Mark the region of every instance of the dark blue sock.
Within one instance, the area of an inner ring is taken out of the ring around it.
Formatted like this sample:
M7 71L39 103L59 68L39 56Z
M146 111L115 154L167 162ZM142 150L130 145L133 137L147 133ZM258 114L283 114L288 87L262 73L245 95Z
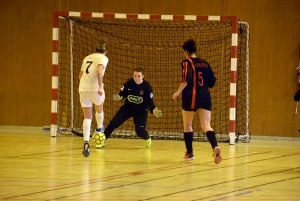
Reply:
M186 147L187 153L193 153L193 148L192 144L193 140L193 132L184 132L184 138Z
M218 146L218 145L215 133L214 131L208 131L207 130L206 135L211 145L212 149L213 149Z

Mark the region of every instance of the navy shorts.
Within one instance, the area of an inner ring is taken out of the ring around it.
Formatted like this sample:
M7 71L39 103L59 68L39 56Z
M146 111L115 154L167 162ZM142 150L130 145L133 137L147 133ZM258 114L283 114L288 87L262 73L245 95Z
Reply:
M203 109L211 111L212 105L212 103L210 102L200 102L196 103L194 108L191 108L191 102L184 102L183 100L182 105L182 109L185 111L192 111L196 112L199 109Z

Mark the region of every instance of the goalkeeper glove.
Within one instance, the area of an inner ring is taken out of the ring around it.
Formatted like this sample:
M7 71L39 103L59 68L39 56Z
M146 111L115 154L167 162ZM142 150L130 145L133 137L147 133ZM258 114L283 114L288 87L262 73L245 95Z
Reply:
M157 107L153 110L153 114L158 118L162 117L162 110L158 110Z
M114 94L113 96L113 100L118 101L122 100L124 98L118 94Z

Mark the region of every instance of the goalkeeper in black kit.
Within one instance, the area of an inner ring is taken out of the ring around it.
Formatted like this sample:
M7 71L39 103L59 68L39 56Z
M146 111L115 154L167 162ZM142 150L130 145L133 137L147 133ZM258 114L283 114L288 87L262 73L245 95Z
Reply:
M141 68L136 68L133 74L133 78L129 79L121 88L119 94L112 95L115 101L121 101L125 99L125 104L121 106L108 125L104 132L107 140L116 128L117 128L128 119L132 117L134 122L135 127L135 131L137 135L145 140L145 144L147 148L151 148L151 138L146 130L147 120L148 114L148 110L158 118L162 117L162 111L157 109L154 103L153 98L153 93L151 85L144 79L144 70ZM105 142L100 145L96 146L96 148L101 148L105 146Z

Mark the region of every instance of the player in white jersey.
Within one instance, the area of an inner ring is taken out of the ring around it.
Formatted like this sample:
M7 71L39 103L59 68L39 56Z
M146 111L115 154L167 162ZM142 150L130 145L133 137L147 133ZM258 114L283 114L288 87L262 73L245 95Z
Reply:
M91 125L93 112L92 107L95 106L95 118L97 122L97 127L96 132L103 132L104 130L103 124L104 116L103 106L105 98L103 79L106 67L108 63L108 58L106 57L107 49L107 42L104 40L102 40L97 43L96 48L96 53L91 54L84 58L79 76L80 81L79 86L80 101L84 116L83 125L83 134L84 140L83 155L87 157L90 155L89 148L89 144Z

